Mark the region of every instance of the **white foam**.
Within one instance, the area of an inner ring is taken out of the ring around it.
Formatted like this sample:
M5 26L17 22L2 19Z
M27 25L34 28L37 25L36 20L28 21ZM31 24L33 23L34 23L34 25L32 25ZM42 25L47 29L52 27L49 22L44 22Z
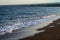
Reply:
M49 16L45 16L42 18L50 18L48 17L57 16L55 15L51 15Z
M34 25L45 22L49 20L55 20L59 18L60 18L60 17L59 17L55 15L51 15L49 16L43 17L43 19L38 19L27 22L20 22L16 23L13 25L9 26L5 26L5 28L1 27L3 28L0 28L0 31L3 32L11 33L14 29L15 30L25 27L29 27L28 26ZM52 27L54 26L49 26ZM41 32L42 32L42 31L41 30Z

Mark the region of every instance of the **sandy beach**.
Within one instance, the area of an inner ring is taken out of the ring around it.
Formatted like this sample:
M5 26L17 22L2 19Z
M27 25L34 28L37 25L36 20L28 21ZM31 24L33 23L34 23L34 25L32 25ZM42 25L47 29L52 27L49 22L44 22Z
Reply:
M54 21L48 25L43 28L37 29L37 31L46 30L43 32L38 33L33 36L24 38L22 39L18 39L21 40L60 40L60 19L58 19Z

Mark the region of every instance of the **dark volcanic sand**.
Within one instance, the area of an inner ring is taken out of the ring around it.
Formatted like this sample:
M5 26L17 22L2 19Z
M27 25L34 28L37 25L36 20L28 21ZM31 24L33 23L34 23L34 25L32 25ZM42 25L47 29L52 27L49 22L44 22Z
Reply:
M33 36L21 39L19 40L60 40L60 19L59 19L55 21L52 22L54 23L51 23L43 28L41 29L37 29L37 31L44 30L46 31L33 35L35 36ZM55 27L50 27L50 26L54 26Z

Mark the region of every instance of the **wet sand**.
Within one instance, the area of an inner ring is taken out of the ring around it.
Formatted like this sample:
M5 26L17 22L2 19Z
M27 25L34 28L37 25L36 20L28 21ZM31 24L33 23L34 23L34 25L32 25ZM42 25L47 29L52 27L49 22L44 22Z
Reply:
M21 40L60 40L60 19L53 21L53 23L51 23L43 28L37 29L37 31L46 30L43 32L38 33L33 36L24 38L22 39L18 39Z

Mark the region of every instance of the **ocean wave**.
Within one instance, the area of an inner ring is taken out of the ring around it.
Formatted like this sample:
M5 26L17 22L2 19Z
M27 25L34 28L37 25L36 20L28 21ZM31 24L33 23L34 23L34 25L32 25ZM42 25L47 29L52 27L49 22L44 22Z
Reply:
M16 23L15 23L12 25L7 26L7 25L3 27L1 25L0 30L0 35L2 35L8 33L12 33L14 31L12 30L17 30L23 28L23 27L27 27L39 24L45 22L49 20L55 20L59 18L60 18L60 17L59 17L55 15L51 15L47 16L43 16L42 19L38 18L40 19L31 20L27 22L20 22L20 21Z
M50 15L48 16L43 16L43 18L49 18L47 17L57 16L55 15Z

